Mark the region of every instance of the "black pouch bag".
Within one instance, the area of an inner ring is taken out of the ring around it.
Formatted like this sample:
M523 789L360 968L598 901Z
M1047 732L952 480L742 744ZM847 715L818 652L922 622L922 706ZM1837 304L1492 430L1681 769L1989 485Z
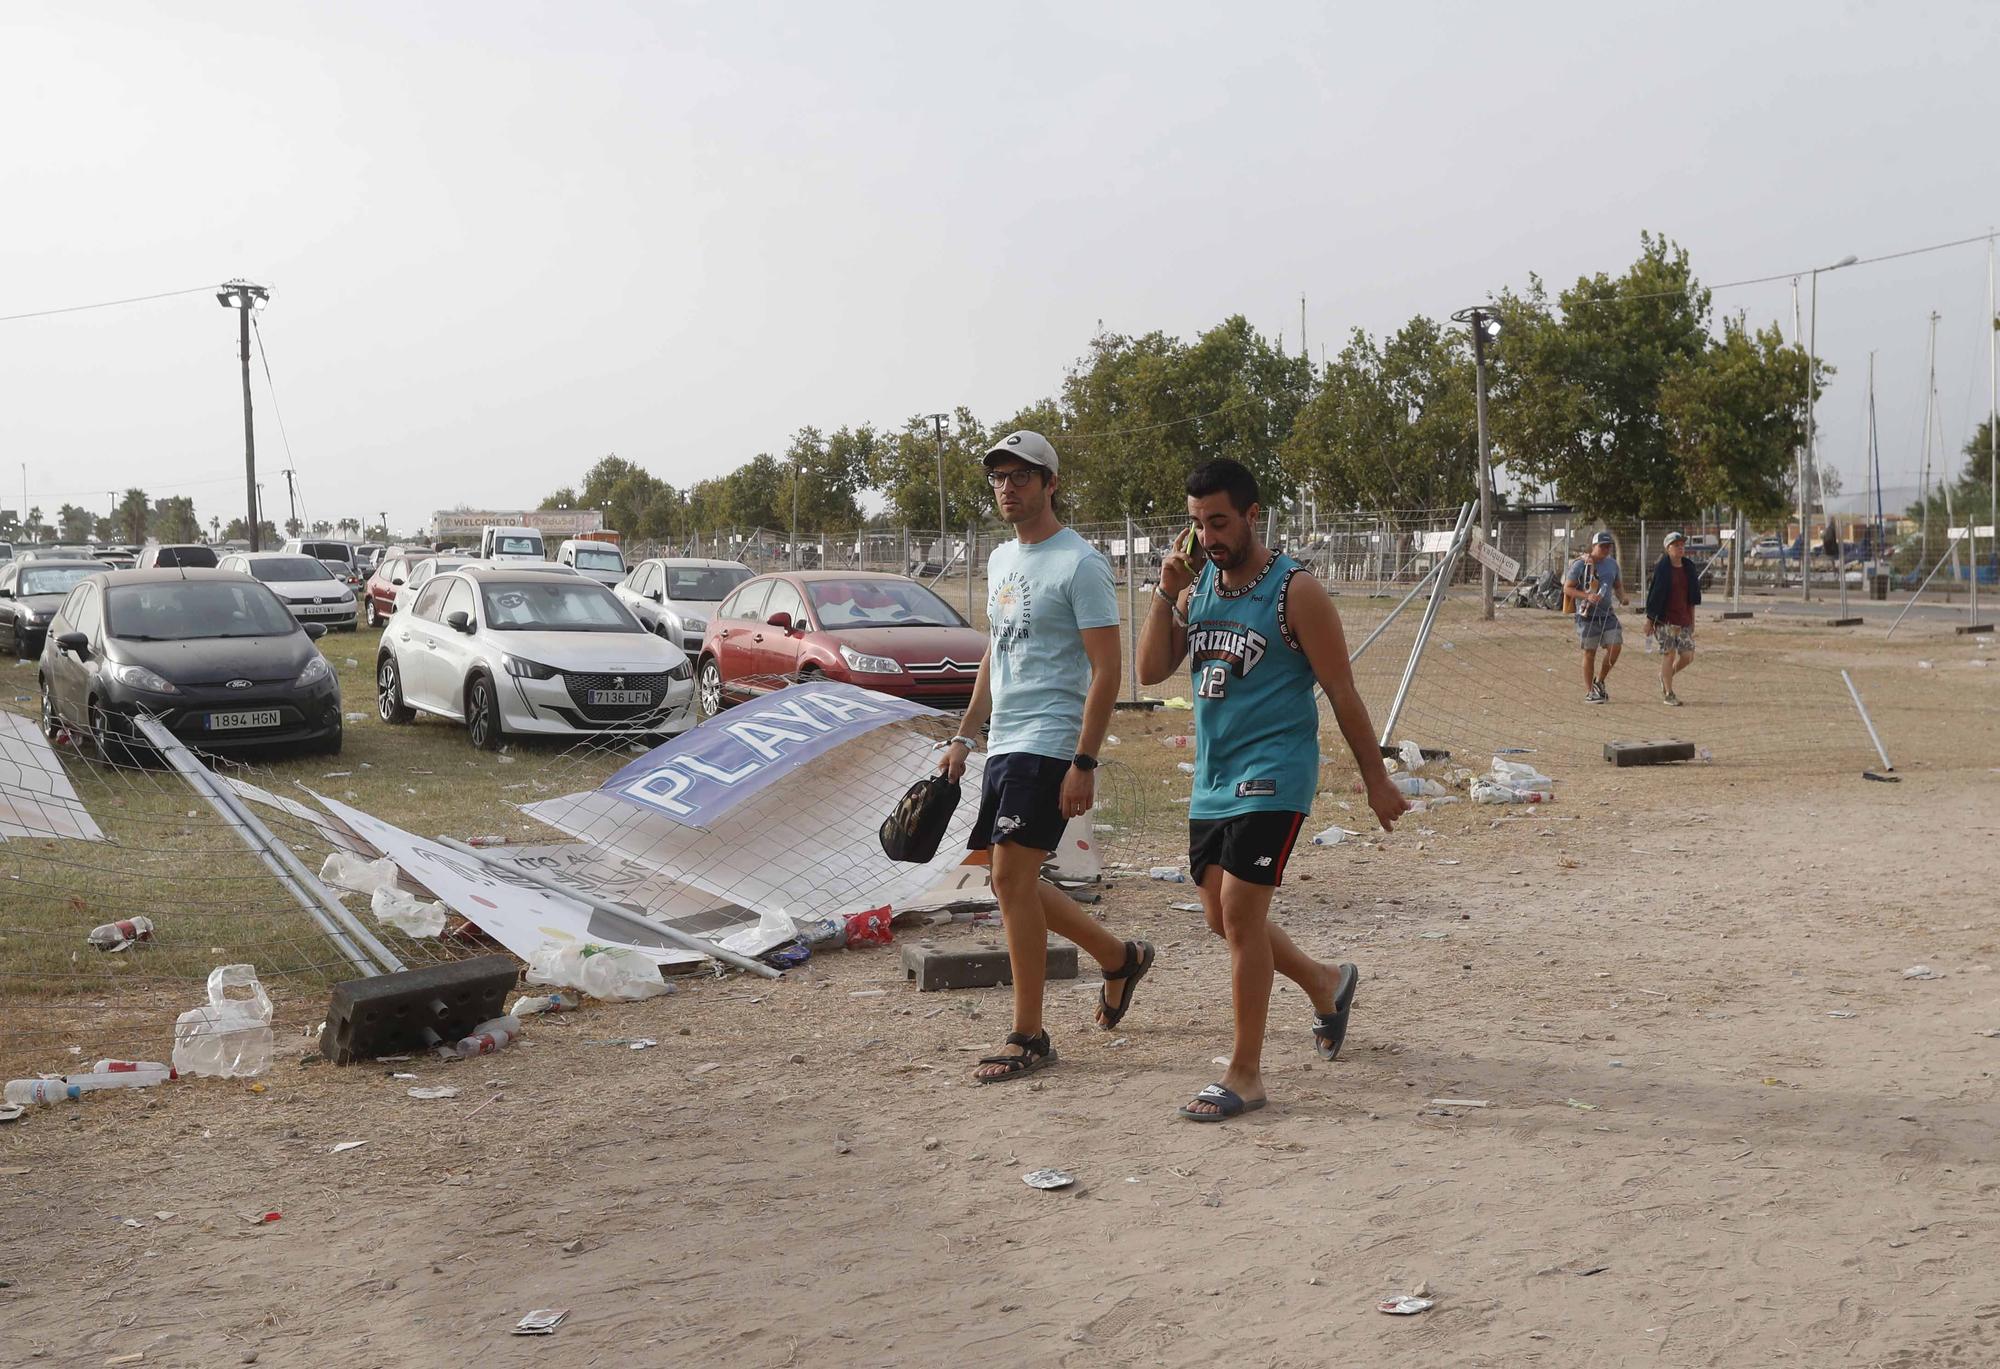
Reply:
M935 774L912 785L879 829L880 844L886 855L899 862L924 863L934 858L960 799L960 784Z

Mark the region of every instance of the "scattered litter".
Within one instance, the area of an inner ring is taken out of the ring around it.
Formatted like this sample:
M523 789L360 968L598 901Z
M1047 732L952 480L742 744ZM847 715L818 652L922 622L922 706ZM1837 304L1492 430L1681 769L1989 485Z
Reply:
M1377 1303L1377 1311L1392 1315L1415 1315L1428 1310L1435 1305L1435 1299L1406 1295L1400 1295Z
M1162 701L1162 708L1179 711L1192 711L1193 706L1190 700L1184 696L1176 695Z
M1324 846L1338 845L1349 838L1359 836L1358 832L1335 825L1324 830L1312 838L1312 844Z
M629 1041L626 1045L629 1050L636 1051L657 1047L658 1042L655 1038L643 1037Z
M669 992L657 963L633 949L586 943L579 945L545 945L529 959L525 978L527 983L577 989L594 998L611 1001L633 1001L661 995Z
M519 1018L543 1013L574 1010L579 1002L572 996L560 993L542 995L519 997L509 1009L509 1015Z
M1039 1169L1023 1175L1023 1181L1031 1187L1043 1190L1054 1190L1069 1187L1075 1183L1075 1178L1072 1174L1055 1169Z
M518 1018L504 1016L481 1024L470 1034L452 1046L452 1052L462 1059L497 1052L521 1035L521 1025Z
M1450 1098L1433 1098L1428 1101L1434 1106L1474 1108L1486 1108L1490 1105L1488 1100L1455 1099Z
M1213 1065L1226 1067L1230 1064L1229 1057L1214 1057L1211 1062Z
M1831 1010L1826 1015L1831 1018L1842 1019L1853 1018L1857 1016L1857 1013L1851 1010Z
M431 1100L455 1098L459 1095L459 1089L451 1086L437 1086L433 1087L415 1087L407 1090L408 1096L414 1099Z
M251 964L221 965L211 972L207 982L208 1003L182 1013L176 1021L172 1063L178 1074L220 1077L253 1077L269 1068L273 1048L272 1005Z
M330 779L335 778L347 778L352 776L353 772L350 770L342 770L344 771L323 772L322 778Z
M252 1224L268 1224L275 1223L281 1220L281 1212L273 1210L250 1216L247 1220Z
M1427 931L1418 934L1421 939L1447 939L1449 934L1443 931Z
M1104 739L1104 744L1113 746L1121 744L1120 738L1117 735L1107 734Z
M142 915L97 926L89 933L87 939L91 946L101 951L114 952L122 951L133 944L151 942L156 925L149 918Z
M1917 965L1906 969L1901 976L1907 980L1931 980L1942 979L1943 974L1926 965Z
M1573 1109L1584 1111L1591 1111L1598 1110L1598 1105L1590 1104L1571 1098L1565 1100L1567 1106Z
M1392 784L1407 798L1436 798L1445 796L1448 791L1436 781L1419 776L1407 774L1391 775Z
M1198 902L1176 902L1169 905L1174 910L1188 912L1203 912L1203 906Z
M1180 772L1191 775L1195 773L1196 767L1192 762L1177 762L1177 768Z
M523 1316L511 1331L516 1335L552 1335L554 1331L567 1317L569 1308L557 1309L536 1309Z
M414 1080L421 1077L415 1073L405 1072L392 1072L390 1076L393 1080Z
M345 714L345 721L352 723L358 723L365 722L369 716L364 713L352 712Z
M377 888L395 886L400 874L395 862L386 856L370 862L347 851L333 851L327 858L320 871L321 881L354 892L372 895Z
M337 1143L329 1152L336 1154L352 1150L368 1144L366 1140Z
M848 997L857 999L881 997L887 995L887 990L878 988L850 991Z
M845 945L850 947L869 946L887 946L893 943L892 917L894 912L888 905L846 914L844 918Z
M25 1113L24 1105L9 1104L0 1107L0 1123L9 1122L17 1119Z
M1184 883L1188 882L1185 873L1176 867L1160 866L1150 868L1149 877L1155 880L1167 882Z
M1421 747L1414 741L1406 739L1398 743L1398 754L1405 771L1412 773L1422 770L1426 762Z
M1436 863L1441 866L1456 866L1461 864L1462 862L1456 859L1442 859Z
M440 901L423 902L401 888L392 884L376 887L371 897L371 909L379 922L413 937L434 937L442 932L447 920L446 906Z

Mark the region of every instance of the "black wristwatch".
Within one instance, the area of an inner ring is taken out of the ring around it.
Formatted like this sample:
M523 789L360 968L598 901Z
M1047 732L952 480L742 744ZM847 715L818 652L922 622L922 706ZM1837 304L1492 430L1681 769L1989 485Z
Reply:
M1079 752L1073 758L1072 764L1076 768L1085 772L1094 771L1098 766L1098 762L1095 757Z

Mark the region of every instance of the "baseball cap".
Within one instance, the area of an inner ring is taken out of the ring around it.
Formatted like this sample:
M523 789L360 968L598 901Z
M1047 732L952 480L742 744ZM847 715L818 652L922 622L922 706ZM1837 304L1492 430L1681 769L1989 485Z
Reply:
M1592 539L1592 545L1600 545L1611 546L1615 545L1615 539L1609 531L1599 531Z
M1685 534L1678 530L1668 532L1664 539L1663 545L1671 545L1678 542L1685 543L1686 539Z
M1040 434L1025 429L1010 434L999 441L983 455L983 463L990 468L997 458L1013 456L1029 464L1045 469L1052 475L1059 474L1059 459L1053 446Z

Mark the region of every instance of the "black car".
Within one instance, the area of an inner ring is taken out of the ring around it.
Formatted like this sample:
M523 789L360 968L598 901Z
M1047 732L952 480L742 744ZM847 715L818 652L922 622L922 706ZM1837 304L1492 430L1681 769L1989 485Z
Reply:
M121 762L148 750L131 720L138 713L154 715L185 742L204 751L274 744L304 744L317 751L337 754L342 744L342 711L337 680L315 643L324 630L317 624L302 627L270 589L247 575L216 570L175 569L94 575L76 584L50 624L39 672L43 727L52 737L65 727L94 736L108 758Z
M73 587L87 577L104 572L105 566L94 560L37 560L10 563L0 571L0 649L10 650L17 659L27 659L40 655L48 623Z

